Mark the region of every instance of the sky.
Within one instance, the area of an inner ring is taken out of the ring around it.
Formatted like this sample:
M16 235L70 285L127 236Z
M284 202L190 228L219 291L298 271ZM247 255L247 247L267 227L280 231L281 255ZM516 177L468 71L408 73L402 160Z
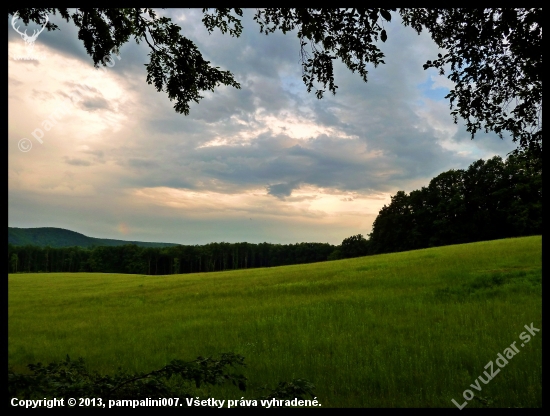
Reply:
M61 29L41 32L33 44L27 45L8 20L8 227L61 227L93 237L195 245L216 242L282 243L315 242L338 244L351 235L370 233L378 212L399 189L408 192L428 185L432 178L449 169L465 169L476 160L505 155L516 147L508 136L501 140L495 133L480 133L472 140L462 121L454 125L446 96L453 83L433 70L423 70L422 65L440 51L427 33L418 34L401 24L398 14L384 24L389 39L380 45L386 65L370 66L367 84L337 59L334 72L337 94L328 93L320 100L306 89L301 77L300 44L295 32L260 35L258 24L252 20L255 10L244 9L242 35L236 39L216 31L210 35L202 23L202 11L197 9L170 9L157 12L172 19L213 65L232 72L242 89L224 86L201 94L205 98L190 105L190 115L177 114L165 92L159 92L146 82L149 46L129 40L112 59L111 67L96 70L74 26L51 14L47 17ZM15 27L30 34L41 26L16 20Z

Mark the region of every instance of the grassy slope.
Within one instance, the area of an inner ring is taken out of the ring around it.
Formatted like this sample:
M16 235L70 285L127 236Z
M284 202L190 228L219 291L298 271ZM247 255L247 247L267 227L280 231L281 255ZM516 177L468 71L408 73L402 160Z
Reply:
M191 275L151 276L101 274L21 274L9 276L9 363L20 369L27 362L59 360L68 352L72 357L83 356L91 368L106 373L120 364L131 370L149 370L157 368L174 358L186 359L227 351L239 352L247 358L247 374L252 384L273 386L279 381L298 377L307 378L316 385L317 398L323 406L392 407L454 407L451 398L462 404L462 394L485 369L486 364L516 340L527 323L542 329L541 265L542 243L540 236L443 247L315 264ZM512 358L507 366L477 394L492 401L491 406L504 407L542 406L542 330ZM240 391L210 391L217 398L241 398ZM481 407L483 403L472 399L467 407Z

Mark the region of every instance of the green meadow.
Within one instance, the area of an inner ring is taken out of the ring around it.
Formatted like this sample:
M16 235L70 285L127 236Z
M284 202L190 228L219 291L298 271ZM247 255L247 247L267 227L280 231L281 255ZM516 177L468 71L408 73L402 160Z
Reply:
M244 397L259 397L263 386L274 387L279 382L303 377L315 385L316 398L325 407L455 407L451 399L464 403L463 392L468 389L476 395L466 407L542 407L542 236L535 236L442 247L303 265L184 275L154 276L80 273L18 274L8 275L8 363L17 371L23 371L27 363L58 361L67 355L84 358L89 369L108 374L120 366L130 371L152 371L175 359L191 360L197 357L233 352L245 355L250 388ZM478 382L481 392L470 386L487 370L486 365L498 358L515 340L518 351L489 383ZM235 388L223 387L201 392L217 399L240 399L243 395ZM526 343L519 338L531 323L540 330Z

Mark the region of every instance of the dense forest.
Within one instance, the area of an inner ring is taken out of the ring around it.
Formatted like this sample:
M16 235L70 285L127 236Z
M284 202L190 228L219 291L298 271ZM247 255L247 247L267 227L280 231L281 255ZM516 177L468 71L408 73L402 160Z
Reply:
M182 245L161 248L153 247L139 247L133 244L113 247L103 246L88 248L77 247L63 248L40 247L31 245L19 246L8 244L8 272L95 272L161 275L183 273L218 271L247 268L267 267L325 261L336 247L327 243L301 243L285 245L265 243L253 244L245 243L211 243L206 245L186 246Z
M522 236L542 234L542 160L532 158L525 152L515 155L511 155L505 160L497 156L487 161L479 160L473 163L465 170L450 170L439 175L431 180L429 186L407 193L400 191L392 196L390 205L383 207L374 222L372 231L369 235L368 253L372 254L411 250L421 248Z
M496 156L487 161L479 160L473 163L465 170L449 170L432 179L427 187L407 193L400 191L391 197L391 203L380 210L368 239L359 234L346 238L339 247L326 243L300 243L286 245L265 243L212 243L200 246L145 247L132 244L117 246L70 247L58 248L47 246L8 244L8 273L27 272L96 272L146 274L153 275L217 271L308 263L454 244L531 235L542 234L542 161L523 153L509 156L506 160Z

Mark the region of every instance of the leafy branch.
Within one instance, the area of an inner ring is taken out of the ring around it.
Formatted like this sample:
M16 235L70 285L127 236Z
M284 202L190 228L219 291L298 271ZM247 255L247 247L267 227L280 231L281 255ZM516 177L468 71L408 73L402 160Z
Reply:
M199 389L203 386L210 386L230 384L243 392L247 390L247 379L238 369L246 367L243 356L235 353L224 353L217 357L199 357L192 361L174 360L160 369L149 372L129 374L120 368L114 375L102 375L87 370L83 358L72 361L68 354L64 360L50 363L46 366L40 363L26 365L31 374L13 372L12 368L8 368L8 396L26 400L50 398L100 397L104 400L131 399L143 400L149 397L168 398L193 398L199 395L194 389ZM301 399L309 396L313 397L314 385L304 379L296 379L289 382L283 382L260 399Z

